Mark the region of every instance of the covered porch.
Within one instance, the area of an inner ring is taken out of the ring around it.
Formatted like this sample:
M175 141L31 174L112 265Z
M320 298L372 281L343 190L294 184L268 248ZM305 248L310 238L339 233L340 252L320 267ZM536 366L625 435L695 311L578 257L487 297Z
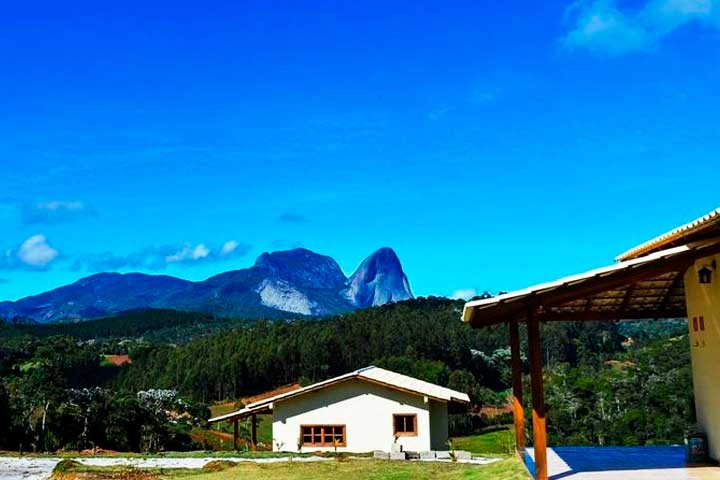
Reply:
M543 359L541 337L541 326L543 322L564 321L611 321L640 319L688 318L685 283L687 275L696 278L696 262L720 254L720 238L705 239L649 253L602 268L492 298L468 302L465 306L462 318L474 327L481 328L499 324L508 324L511 355L513 406L516 448L523 455L528 454L536 480L568 478L574 479L631 478L667 478L658 475L665 467L681 468L668 474L668 478L720 478L720 469L712 468L709 473L679 465L679 456L684 450L644 450L645 454L655 453L654 464L637 451L637 455L629 455L631 450L598 448L572 451L565 447L549 450L547 445L545 405L543 386ZM522 370L520 346L520 323L526 323L531 390L533 449L525 449L525 418L523 406ZM619 463L620 451L629 456L622 461L639 463L638 468L615 468L611 466L628 467ZM587 470L587 463L578 452L584 452L586 460L595 458L595 470ZM643 465L649 466L647 477L639 476ZM596 468L604 463L611 473L603 473ZM674 465L663 465L662 455ZM710 475L701 477L685 476L692 473ZM634 472L620 477L619 471Z
M264 414L272 414L272 404L264 404L256 407L244 408L237 411L209 419L207 423L227 422L233 424L233 449L238 450L239 428L239 422L243 420L250 420L250 445L254 451L258 446L257 435L257 415Z

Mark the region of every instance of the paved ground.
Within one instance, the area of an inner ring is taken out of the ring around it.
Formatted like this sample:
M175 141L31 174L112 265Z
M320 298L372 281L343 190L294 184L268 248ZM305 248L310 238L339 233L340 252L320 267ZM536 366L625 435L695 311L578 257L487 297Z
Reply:
M550 480L720 480L720 467L711 466L693 467L687 466L685 458L685 448L681 446L659 447L558 447L550 449L547 454ZM533 450L528 448L528 465L532 472L533 464Z

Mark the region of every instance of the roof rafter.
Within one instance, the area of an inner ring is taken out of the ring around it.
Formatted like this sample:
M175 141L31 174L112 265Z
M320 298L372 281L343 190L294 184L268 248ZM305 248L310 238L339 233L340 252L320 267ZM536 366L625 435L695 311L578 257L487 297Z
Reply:
M477 326L485 326L504 322L512 318L525 319L529 307L548 318L554 308L567 310L562 315L569 316L568 310L575 308L577 312L571 313L579 319L584 316L578 314L584 312L588 314L583 317L595 319L605 319L679 317L685 316L684 301L677 303L675 292L681 285L684 273L697 259L720 253L720 238L715 241L677 247L651 254L641 258L617 264L493 298L468 302L463 313L463 320ZM644 288L643 283L665 283L664 288ZM631 290L608 297L597 296L624 289ZM607 302L595 305L591 302L604 298ZM641 301L657 297L657 302ZM584 301L583 305L568 303ZM613 307L619 300L621 308ZM650 295L652 291L658 292L657 296Z

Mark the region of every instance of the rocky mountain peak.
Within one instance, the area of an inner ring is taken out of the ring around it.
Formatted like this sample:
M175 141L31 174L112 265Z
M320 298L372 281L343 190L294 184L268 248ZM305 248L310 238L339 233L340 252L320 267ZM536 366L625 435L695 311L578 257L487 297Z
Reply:
M346 278L336 261L331 257L318 254L303 248L261 254L255 262L255 267L264 271L272 278L281 279L302 287L339 290L345 285Z
M378 250L366 258L347 282L347 287L342 294L355 306L361 308L380 305L409 299L413 297L408 280L403 270L399 258L391 248L385 247Z

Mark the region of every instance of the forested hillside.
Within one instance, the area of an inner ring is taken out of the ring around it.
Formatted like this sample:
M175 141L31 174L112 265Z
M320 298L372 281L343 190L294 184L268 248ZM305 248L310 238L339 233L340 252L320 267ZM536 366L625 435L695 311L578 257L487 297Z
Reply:
M432 298L405 302L323 320L287 322L258 322L247 328L234 329L199 339L181 347L160 346L142 351L131 367L122 372L117 381L117 386L134 389L145 388L149 385L176 388L199 400L220 400L258 392L300 379L309 382L331 377L371 364L403 366L415 375L432 382L447 383L452 371L466 369L499 388L503 388L502 373L492 369L484 355L473 355L472 349L493 353L496 349L505 347L504 331L498 330L480 332L469 328L458 320L462 303Z
M36 449L73 448L95 445L140 450L191 444L186 436L191 427L204 419L205 405L218 400L232 400L296 381L310 383L373 364L470 393L475 406L505 403L510 383L508 340L504 326L476 331L458 320L463 302L431 297L412 300L324 319L284 322L231 320L171 311L142 311L82 324L52 325L5 325L0 331L0 416L10 420L0 427L0 448L18 449L19 442ZM691 376L685 321L610 323L554 323L543 325L549 436L553 444L642 444L680 441L693 420ZM163 426L161 400L147 401L159 396L191 412L184 428ZM103 364L104 354L129 353L133 363L119 367ZM133 417L133 438L119 437L118 421ZM92 426L76 431L68 428L78 422ZM478 423L473 421L453 423L468 428Z
M510 385L508 340L504 326L480 330L473 329L458 320L464 302L430 297L361 311L324 320L285 322L258 322L247 328L234 329L199 339L181 347L159 346L145 350L138 354L133 365L121 373L116 385L125 388L138 389L150 387L175 388L199 400L220 400L261 391L299 379L309 382L324 379L372 364L398 370L434 383L447 384L453 375L457 377L469 371L477 384L470 386L487 400L491 392L503 392ZM546 325L546 356L550 364L566 362L572 364L593 363L621 349L622 338L615 324Z
M47 324L4 322L0 321L0 338L67 336L80 340L142 339L158 343L184 343L198 336L203 336L219 331L251 324L253 320L221 318L209 314L162 309L146 309L126 312L106 318L70 323L53 323Z

